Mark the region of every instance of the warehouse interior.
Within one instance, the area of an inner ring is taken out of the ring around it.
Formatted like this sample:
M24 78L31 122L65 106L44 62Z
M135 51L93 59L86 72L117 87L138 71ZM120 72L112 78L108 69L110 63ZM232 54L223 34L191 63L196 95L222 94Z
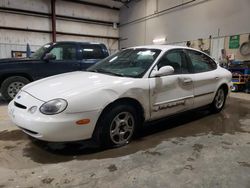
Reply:
M33 51L37 50L41 46L51 41L73 40L97 42L105 43L112 54L119 49L140 45L153 44L154 39L162 38L166 39L165 43L182 45L189 41L193 41L192 46L198 48L198 40L201 39L205 42L204 47L210 50L213 57L219 58L220 54L215 53L222 47L226 48L229 54L234 54L236 59L245 60L249 59L249 55L242 57L239 51L227 48L231 36L236 35L240 35L240 44L248 41L249 27L248 20L249 14L249 3L247 0L238 2L231 0L226 3L223 1L208 1L204 0L186 1L166 1L162 0L138 1L127 2L123 3L118 1L67 1L61 0L55 1L55 24L52 23L53 17L52 12L53 2L39 0L35 3L31 0L23 0L19 1L11 0L6 1L2 0L0 3L1 9L1 36L0 40L1 50L0 58L4 58L11 57L11 51L25 51L28 43ZM139 36L134 33L140 33Z
M142 131L128 145L106 149L89 146L89 141L63 142L46 142L37 140L27 135L11 120L8 106L11 100L7 99L0 89L0 187L125 187L233 187L250 188L250 54L250 0L96 0L0 0L0 87L9 76L23 76L25 85L44 77L33 79L21 72L27 68L17 68L18 75L8 72L13 68L7 64L31 58L33 54L43 46L56 44L62 42L76 42L80 45L93 44L104 44L106 50L111 57L120 51L138 46L160 46L169 45L178 47L189 47L200 51L206 54L217 63L232 73L232 90L227 98L226 105L220 113L214 114L205 109L190 111L168 117L162 121L146 124ZM18 98L19 89L12 98ZM98 99L91 101L91 103L98 103ZM109 97L111 98L117 93L113 92ZM78 93L72 91L69 96ZM44 58L45 65L49 61ZM76 69L59 73L75 71ZM2 69L1 64L6 64ZM18 84L23 80L17 80ZM84 49L88 51L93 49Z

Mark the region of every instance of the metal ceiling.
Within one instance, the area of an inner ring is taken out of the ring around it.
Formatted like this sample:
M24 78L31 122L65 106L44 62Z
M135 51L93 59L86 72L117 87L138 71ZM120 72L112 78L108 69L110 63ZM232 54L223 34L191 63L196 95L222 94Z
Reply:
M126 0L81 0L79 1L85 2L98 4L108 6L112 8L121 8L123 5L123 1L128 1Z

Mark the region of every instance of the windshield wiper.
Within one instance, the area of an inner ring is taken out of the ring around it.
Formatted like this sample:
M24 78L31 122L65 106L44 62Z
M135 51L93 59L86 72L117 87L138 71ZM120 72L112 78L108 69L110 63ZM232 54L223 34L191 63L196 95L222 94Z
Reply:
M101 69L96 69L88 70L92 72L104 73L117 76L124 77L124 75L119 73L112 72L105 69L103 69L99 68Z
M99 72L95 69L91 69L93 70L88 69L83 71L92 72Z

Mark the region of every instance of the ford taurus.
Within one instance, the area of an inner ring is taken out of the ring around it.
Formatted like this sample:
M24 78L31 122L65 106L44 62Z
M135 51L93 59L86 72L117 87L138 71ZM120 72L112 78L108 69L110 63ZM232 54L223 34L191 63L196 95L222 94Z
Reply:
M128 143L143 124L145 122L160 119L164 117L185 111L208 105L213 112L219 112L223 109L231 84L231 73L217 64L211 57L200 51L189 48L164 45L158 46L150 45L152 46L143 46L126 49L108 57L84 71L68 73L46 78L32 83L25 86L10 103L8 107L9 115L14 123L27 134L41 140L58 142L92 139L105 146L121 146Z

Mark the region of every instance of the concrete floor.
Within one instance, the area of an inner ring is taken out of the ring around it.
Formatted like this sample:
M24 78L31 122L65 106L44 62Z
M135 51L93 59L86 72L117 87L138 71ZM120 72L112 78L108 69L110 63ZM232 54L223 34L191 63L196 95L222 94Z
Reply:
M200 187L214 187L236 188L250 187L250 95L243 94L240 98L238 94L232 94L228 101L224 110L218 114L211 114L205 110L185 113L174 118L170 118L166 121L146 127L141 136L125 147L107 150L103 151L91 149L86 149L83 143L59 144L47 144L35 141L31 141L26 135L12 124L7 116L7 108L6 103L0 101L0 188L7 187L108 187L114 188L119 187L129 188L156 187L166 187L170 188L187 187L193 188Z

